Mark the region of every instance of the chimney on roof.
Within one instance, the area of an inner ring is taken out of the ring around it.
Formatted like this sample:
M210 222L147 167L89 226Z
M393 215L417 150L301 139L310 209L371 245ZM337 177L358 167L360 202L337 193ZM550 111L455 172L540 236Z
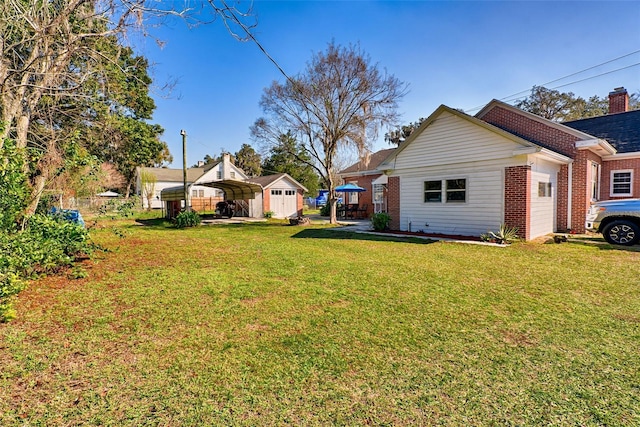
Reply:
M197 167L199 168L204 167L205 164L203 160L199 160L197 163Z
M618 87L613 91L609 93L609 114L612 114L626 112L628 111L629 97L627 90L623 87Z

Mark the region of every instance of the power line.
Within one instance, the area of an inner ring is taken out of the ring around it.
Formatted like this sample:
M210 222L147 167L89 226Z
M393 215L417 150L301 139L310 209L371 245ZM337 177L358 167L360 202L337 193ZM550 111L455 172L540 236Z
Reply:
M640 49L607 61L570 74L539 85L533 85L536 86L541 86L545 87L550 84L561 81L567 78L575 76L599 67L619 60L635 54L640 53ZM550 88L551 89L556 89L578 83L626 69L640 65L640 63L636 63L631 65L612 70L593 76L563 84ZM528 89L507 96L499 99L502 101L513 101L519 99L519 95L528 94L532 89ZM479 106L465 110L465 112L469 112L478 110L484 107L484 104Z

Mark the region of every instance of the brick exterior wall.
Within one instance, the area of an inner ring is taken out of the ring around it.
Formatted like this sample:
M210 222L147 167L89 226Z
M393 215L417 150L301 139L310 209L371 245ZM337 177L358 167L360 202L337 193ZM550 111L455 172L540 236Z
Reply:
M640 158L636 158L634 159L630 159L612 160L603 162L602 167L600 194L600 200L604 200L626 198L640 198ZM623 196L617 197L611 196L611 171L626 170L633 169L632 192L632 196Z
M568 216L568 165L562 165L558 173L557 178L557 218L556 216L557 231L566 231L568 228L567 220Z
M629 98L628 93L625 88L618 88L609 94L609 114L619 113L628 111Z
M303 194L303 190L299 189L298 188L296 196L297 216L302 218L303 214L304 202Z
M352 177L344 177L345 183L351 182L367 190L358 194L358 201L359 207L363 207L366 203L367 207L366 213L363 217L368 218L373 214L374 208L372 199L373 195L372 182L376 179L382 175L380 174L376 175L372 175Z
M505 168L505 203L504 222L508 227L518 227L518 236L525 239L529 239L530 229L531 195L531 167L527 165L525 166L517 166Z
M389 177L387 187L387 196L388 212L391 218L391 221L389 226L391 230L400 230L400 177Z
M270 196L271 192L270 189L264 189L263 192L263 213L269 211L270 209Z
M519 113L497 106L495 106L480 119L513 134L529 140L536 141L543 146L570 157L574 157L576 151L575 147L575 143L579 138Z

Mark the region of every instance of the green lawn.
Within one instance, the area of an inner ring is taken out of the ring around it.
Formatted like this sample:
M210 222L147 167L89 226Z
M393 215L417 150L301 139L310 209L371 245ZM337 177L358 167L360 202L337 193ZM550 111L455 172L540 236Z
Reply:
M87 278L50 277L30 285L17 299L18 320L0 326L0 425L252 425L514 425L621 426L640 425L640 252L581 242L554 244L515 244L506 248L424 241L395 241L316 227L289 227L278 223L216 226L177 230L152 220L144 224L104 221L93 237L111 250L85 263Z

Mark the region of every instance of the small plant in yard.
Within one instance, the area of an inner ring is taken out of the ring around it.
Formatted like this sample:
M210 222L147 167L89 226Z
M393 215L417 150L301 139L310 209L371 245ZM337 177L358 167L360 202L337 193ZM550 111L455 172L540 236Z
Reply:
M518 228L516 227L510 227L503 223L500 226L499 230L495 233L492 231L488 231L487 233L481 234L480 238L483 241L498 243L503 244L508 244L519 238L517 234Z
M177 215L175 219L175 224L176 228L180 228L193 227L200 225L201 221L201 218L196 211L184 211Z
M380 213L376 213L371 216L371 220L374 231L383 231L388 229L391 218L387 213L384 212Z
M272 218L274 216L274 212L272 211L268 211L264 212L264 217L268 219Z
M330 205L331 204L327 203L321 207L319 211L321 216L330 216Z

